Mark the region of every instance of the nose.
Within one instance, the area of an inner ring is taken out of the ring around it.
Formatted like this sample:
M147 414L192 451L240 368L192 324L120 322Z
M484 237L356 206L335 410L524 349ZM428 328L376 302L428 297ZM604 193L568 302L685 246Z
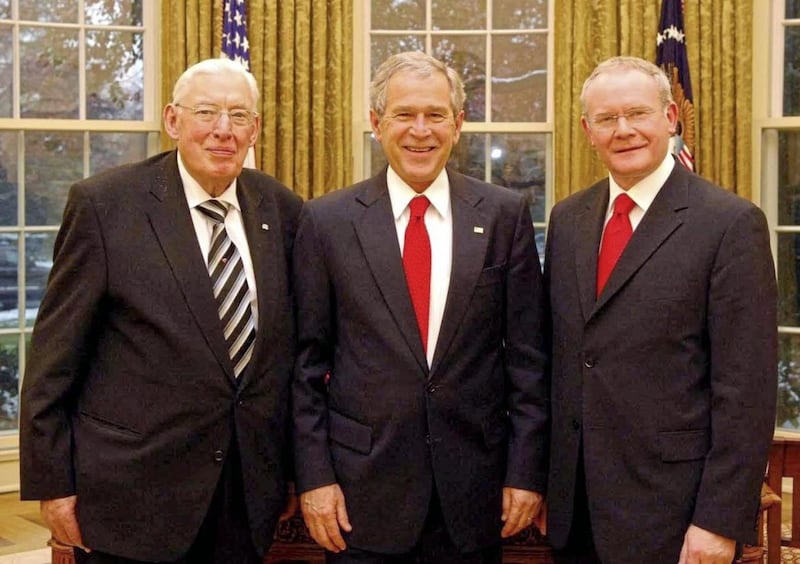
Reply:
M230 135L232 132L232 123L229 114L226 112L221 112L214 126L214 130L215 134L220 135Z
M628 120L623 114L617 117L615 132L616 135L625 135L629 134L635 130L631 125Z
M411 130L413 133L423 135L428 133L429 129L425 114L421 112L416 115L411 126Z

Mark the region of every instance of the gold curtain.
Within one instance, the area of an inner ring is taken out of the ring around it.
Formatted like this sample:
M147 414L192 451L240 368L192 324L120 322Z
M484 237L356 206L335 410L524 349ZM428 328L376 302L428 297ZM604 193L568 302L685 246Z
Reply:
M747 198L751 195L750 161L752 0L695 0L685 3L684 23L694 102L696 126L695 167L699 174ZM662 0L558 0L555 16L555 70L555 199L559 200L595 182L608 173L586 141L580 127L580 92L583 82L597 63L612 56L625 55L637 56L655 62L657 34Z
M256 163L259 168L274 176L305 198L312 198L352 182L353 161L351 139L352 58L350 54L352 42L352 3L348 0L247 0L251 70L256 78L261 94L259 113L262 118L262 132L256 146ZM172 84L186 67L202 59L220 55L222 16L222 0L162 0L162 103L170 101ZM162 147L172 147L171 142L162 131Z

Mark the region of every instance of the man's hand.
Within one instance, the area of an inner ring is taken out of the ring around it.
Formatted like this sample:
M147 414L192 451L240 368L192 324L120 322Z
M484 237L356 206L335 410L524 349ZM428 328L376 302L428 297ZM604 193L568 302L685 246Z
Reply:
M518 533L533 522L534 518L538 516L542 506L543 499L541 495L532 491L508 487L504 487L503 491L502 512L501 519L504 523L501 535L504 539L510 537Z
M313 539L324 548L329 551L337 553L348 548L341 534L341 530L348 532L352 530L346 510L344 495L338 484L332 484L302 493L300 497L301 508L305 523Z
M287 497L285 506L279 517L279 522L287 521L295 514L298 508L298 500L295 491L294 482L287 482Z
M40 506L42 518L49 528L54 539L66 545L77 547L87 552L91 550L84 546L75 511L77 499L77 495L67 497L41 501Z
M694 525L690 525L685 535L683 546L680 555L679 564L731 564L735 555L735 540L718 535Z

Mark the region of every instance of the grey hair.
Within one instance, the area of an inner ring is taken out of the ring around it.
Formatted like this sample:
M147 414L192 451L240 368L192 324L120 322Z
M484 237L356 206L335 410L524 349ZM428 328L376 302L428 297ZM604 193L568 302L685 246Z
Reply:
M176 82L173 89L172 96L173 104L178 103L182 97L189 88L193 80L200 75L213 75L227 73L235 73L245 78L249 88L253 104L251 111L257 111L259 97L259 93L256 81L253 75L242 66L239 62L222 57L220 58L212 58L203 60L191 66L183 72Z
M586 115L586 93L589 86L599 75L618 70L631 70L638 71L652 78L656 85L661 103L663 108L666 108L673 100L670 82L668 77L662 69L654 64L638 57L622 56L616 56L608 59L598 64L590 75L585 81L582 88L580 99L582 113Z
M455 117L462 111L465 99L465 93L463 83L458 73L446 64L427 54L420 51L407 51L390 56L377 69L370 86L370 108L381 118L386 110L386 95L389 81L396 73L404 71L410 72L419 77L427 78L438 72L442 74L447 78L450 88L450 105Z

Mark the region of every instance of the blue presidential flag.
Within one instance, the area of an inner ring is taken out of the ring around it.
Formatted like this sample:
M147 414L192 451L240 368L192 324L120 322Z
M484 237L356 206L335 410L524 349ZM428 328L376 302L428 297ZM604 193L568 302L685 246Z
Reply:
M679 110L679 118L674 151L681 163L688 169L694 171L695 121L692 91L685 40L682 0L663 0L657 43L657 65L664 69L671 82L673 95Z

